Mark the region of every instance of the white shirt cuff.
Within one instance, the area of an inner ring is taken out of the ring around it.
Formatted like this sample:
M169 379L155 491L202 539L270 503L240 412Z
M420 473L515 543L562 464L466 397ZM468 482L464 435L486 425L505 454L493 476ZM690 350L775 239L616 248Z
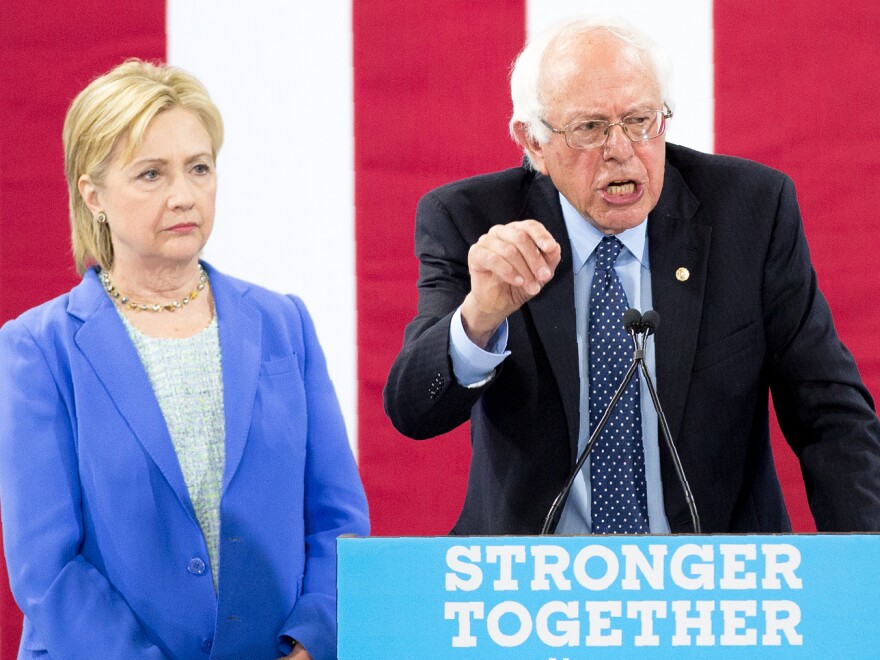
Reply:
M510 353L506 348L508 337L508 324L506 319L492 336L485 350L473 343L465 332L461 318L461 309L458 308L451 319L450 330L449 352L452 363L453 372L459 384L465 387L472 387L482 385L492 377L496 368Z

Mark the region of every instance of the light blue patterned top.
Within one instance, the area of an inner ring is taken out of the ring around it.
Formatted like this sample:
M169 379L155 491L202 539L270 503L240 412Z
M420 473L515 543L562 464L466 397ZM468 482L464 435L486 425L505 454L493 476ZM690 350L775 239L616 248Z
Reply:
M220 344L216 313L209 326L189 338L153 338L142 333L118 310L144 366L166 422L200 527L206 541L215 588L218 584L219 564L218 548L220 528L219 507L225 458L225 432Z

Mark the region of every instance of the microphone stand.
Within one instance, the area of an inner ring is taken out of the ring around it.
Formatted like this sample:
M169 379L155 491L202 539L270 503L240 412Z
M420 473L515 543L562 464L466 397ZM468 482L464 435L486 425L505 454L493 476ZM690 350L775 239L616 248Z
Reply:
M651 377L646 365L644 357L644 350L647 339L654 331L660 316L654 310L650 310L643 315L640 330L638 335L641 339L641 349L640 351L635 332L630 332L634 344L636 348L634 360L639 366L647 385L651 399L659 420L662 434L669 451L688 506L695 534L701 534L700 522L693 494L683 470L679 455L673 441L666 417L663 411Z
M591 434L566 483L554 500L544 520L540 535L548 535L552 526L554 531L558 512L569 493L575 479L580 472L601 432L608 421L613 411L635 373L639 363L639 351L637 350L635 356L622 381L614 393L602 416ZM624 323L626 328L635 342L635 333L634 328L639 324L637 319L635 323L627 321L629 312L635 312L640 320L641 316L636 310L627 310ZM642 361L644 356L644 344L641 351Z
M556 519L560 509L600 434L635 373L636 369L640 369L646 381L652 402L659 419L662 434L669 450L686 499L695 533L700 534L700 522L692 492L685 476L677 450L673 442L670 429L645 362L645 350L647 339L654 331L660 317L652 309L643 316L636 310L630 309L624 314L624 327L631 336L634 347L633 360L594 430L591 434L566 483L554 500L544 520L540 535L548 535L552 526L555 530Z

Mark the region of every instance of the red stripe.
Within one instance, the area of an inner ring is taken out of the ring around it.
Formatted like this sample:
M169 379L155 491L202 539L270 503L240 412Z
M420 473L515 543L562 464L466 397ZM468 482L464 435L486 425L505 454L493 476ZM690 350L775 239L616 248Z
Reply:
M353 4L354 47L356 253L358 319L359 415L359 464L370 502L373 531L379 535L448 533L463 501L470 452L466 429L459 429L449 437L420 443L405 439L394 431L383 412L382 387L401 342L404 327L416 311L417 262L413 253L413 219L417 200L427 190L453 179L518 164L521 157L505 131L510 112L507 78L510 65L526 37L524 0L478 3L466 0L414 4L406 0L355 0Z
M0 323L31 307L68 290L77 280L70 251L66 185L64 180L61 134L65 112L74 95L91 79L128 57L165 58L165 0L116 2L112 0L83 0L74 3L6 2L0 22L0 214ZM0 561L0 657L4 660L16 657L22 619L8 591L5 563Z
M866 383L875 397L880 391L880 357L874 344L880 330L880 318L872 304L880 287L880 272L876 269L880 227L875 216L880 206L880 159L880 136L869 118L880 109L880 90L870 73L880 68L877 34L880 30L880 4L855 2L844 11L834 11L825 0L808 0L797 3L750 3L747 12L737 0L715 0L716 151L754 159L787 172L795 181L819 283L831 305L839 333L854 354ZM777 431L773 446L796 531L816 529L806 505L803 482L794 456ZM867 136L858 133L858 125L867 126Z

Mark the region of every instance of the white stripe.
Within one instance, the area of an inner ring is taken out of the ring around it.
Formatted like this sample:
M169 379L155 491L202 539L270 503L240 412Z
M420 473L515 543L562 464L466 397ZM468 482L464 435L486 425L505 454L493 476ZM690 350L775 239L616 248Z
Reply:
M714 150L714 81L712 0L683 0L676 2L659 2L655 0L527 0L527 33L532 36L561 21L593 14L612 15L623 17L636 27L646 31L667 53L672 60L674 71L675 115L668 127L668 141L709 152Z
M312 313L344 414L352 445L356 447L357 418L356 323L354 226L352 31L350 2L299 3L265 2L247 4L231 0L168 0L167 9L168 61L193 73L205 84L224 117L227 137L218 162L218 208L214 232L204 256L223 271L276 290L301 296Z

